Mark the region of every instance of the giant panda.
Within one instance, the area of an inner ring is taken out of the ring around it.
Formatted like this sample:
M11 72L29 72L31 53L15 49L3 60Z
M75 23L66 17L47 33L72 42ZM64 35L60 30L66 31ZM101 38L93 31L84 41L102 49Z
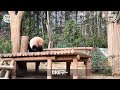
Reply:
M43 51L44 41L41 37L36 36L31 39L30 40L28 44L28 51L31 52L42 52ZM40 62L36 62L36 66L35 71L38 72L39 68L38 68L40 64Z
M28 48L29 52L39 52L43 51L44 40L40 37L36 37L38 36L34 37L30 40L28 44Z

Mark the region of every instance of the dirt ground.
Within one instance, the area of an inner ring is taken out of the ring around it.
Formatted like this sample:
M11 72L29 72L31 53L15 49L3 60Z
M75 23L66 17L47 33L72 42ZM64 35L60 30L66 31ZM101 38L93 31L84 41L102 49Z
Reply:
M23 78L22 79L46 79L47 77L47 72L46 69L47 71L46 67L47 69L46 65L48 64L44 63L41 63L39 67L39 73L36 74L34 71L35 69L35 63L28 63L30 62L27 63L28 73L29 75L25 77L21 77ZM91 76L90 74L89 79L120 79L120 77L107 76L98 74L92 74L91 72ZM79 79L86 79L85 72L85 67L83 63L81 62L79 62L78 67L78 71ZM58 63L53 63L52 66L53 69L64 69L64 71L66 67L66 63L64 62L60 62ZM52 79L72 79L72 70L70 76L66 76L66 74L62 75L52 75ZM73 67L72 63L70 68L72 69L72 65ZM21 78L17 78L17 79L21 79Z

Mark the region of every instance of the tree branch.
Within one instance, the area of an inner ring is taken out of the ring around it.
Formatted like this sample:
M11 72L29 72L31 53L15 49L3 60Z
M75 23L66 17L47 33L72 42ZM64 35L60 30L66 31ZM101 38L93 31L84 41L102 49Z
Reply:
M18 16L23 16L24 12L25 11L18 11L18 15L17 13Z
M15 11L9 11L7 12L11 15L15 15Z

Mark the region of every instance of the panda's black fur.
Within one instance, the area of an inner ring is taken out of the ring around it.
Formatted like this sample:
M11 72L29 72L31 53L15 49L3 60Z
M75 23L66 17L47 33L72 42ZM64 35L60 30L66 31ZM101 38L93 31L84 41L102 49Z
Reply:
M34 46L31 48L29 42L28 44L28 48L29 52L39 52L43 51L43 47L41 46L38 47Z

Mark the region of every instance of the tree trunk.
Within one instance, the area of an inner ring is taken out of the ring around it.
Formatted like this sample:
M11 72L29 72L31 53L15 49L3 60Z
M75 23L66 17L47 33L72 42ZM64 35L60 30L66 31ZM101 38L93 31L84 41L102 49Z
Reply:
M49 49L51 46L51 42L52 44L51 39L51 38L50 25L50 17L49 19L50 15L49 17L49 11L47 11L47 24L46 22L48 36L49 41L48 46Z
M120 41L119 43L120 39L120 24L114 23L109 23L108 26L108 57L109 55L108 60L109 61L111 66L112 66L112 75L120 75Z
M65 11L65 22L71 18L69 17L70 15L70 11Z
M17 15L15 11L8 11L8 12L10 15L10 20L11 34L11 40L12 44L11 42L12 46L12 53L19 53L20 51L21 35L22 33L21 29L21 25L23 24L21 24L23 13L24 15L24 11L18 11ZM16 75L15 73L17 73L15 72L20 70L16 70L17 66L16 68L15 66L15 71L13 71L13 75ZM20 65L20 64L19 63L19 65ZM20 66L20 68L21 68L21 67Z
M75 14L76 16L75 15L76 23L77 23L78 11L74 11L76 12Z
M15 11L8 11L10 15L10 23L11 31L11 35L12 49L12 53L15 53L20 52L20 45L21 35L20 37L21 33L21 22L24 11L18 11L18 13L16 16Z
M57 27L58 23L57 17L58 19L57 12L56 10L55 12L56 17L55 20L55 27Z

